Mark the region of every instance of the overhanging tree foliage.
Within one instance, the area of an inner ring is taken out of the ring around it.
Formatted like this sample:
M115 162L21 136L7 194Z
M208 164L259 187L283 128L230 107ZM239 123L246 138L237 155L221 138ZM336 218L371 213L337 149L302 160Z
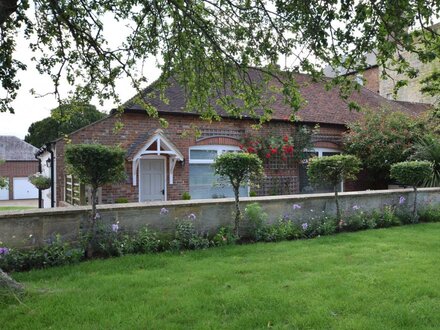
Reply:
M439 57L439 33L429 27L439 16L440 3L436 0L398 0L394 1L340 0L309 1L213 0L179 1L97 0L44 1L38 0L0 0L0 74L4 91L0 101L0 111L13 111L11 104L20 86L17 73L25 68L15 52L17 33L27 38L39 72L50 75L54 84L54 92L57 96L64 76L69 84L77 87L76 92L87 99L96 95L102 100L112 98L118 100L114 82L121 77L129 77L134 87L140 90L146 78L139 69L147 59L155 58L163 74L159 83L163 85L172 74L185 89L187 96L187 106L209 118L215 117L218 103L231 114L250 113L257 108L265 110L264 120L269 118L271 100L264 95L265 84L259 79L255 81L249 73L249 68L258 66L266 78L280 75L272 64L286 60L286 79L279 79L278 86L294 112L301 103L294 81L288 75L295 71L307 72L319 77L321 64L343 66L348 70L362 70L365 66L365 55L373 51L377 54L378 64L384 67L393 67L413 77L418 73L403 56L390 61L398 49L412 52L426 63ZM110 27L120 22L117 28L122 41L118 44ZM151 115L157 115L156 110L146 104L146 108ZM340 76L336 82L346 79Z
M343 180L354 180L361 169L361 162L357 157L350 155L333 155L335 156L321 157L314 157L309 160L307 173L312 184L316 184L318 185L324 183L332 185L335 193L336 213L338 222L341 221L341 214L338 196L338 187Z
M413 217L413 221L416 222L418 221L417 207L417 187L425 182L428 178L432 176L432 163L425 161L405 161L407 162L402 162L392 165L390 173L392 178L396 179L399 183L413 187L414 191Z
M112 147L99 144L77 144L67 146L65 152L65 159L68 172L72 174L83 183L91 186L92 212L90 222L90 228L91 238L87 250L88 256L91 257L93 253L93 245L96 233L96 222L97 218L96 205L96 200L98 188L106 184L114 183L122 181L125 177L125 170L124 166L125 156L125 151L118 147Z
M242 216L239 204L239 189L242 184L250 183L254 179L262 178L263 170L262 160L256 154L243 153L224 153L215 159L213 166L215 174L227 179L233 188L235 199L235 221L234 232L238 238L239 232L239 227Z

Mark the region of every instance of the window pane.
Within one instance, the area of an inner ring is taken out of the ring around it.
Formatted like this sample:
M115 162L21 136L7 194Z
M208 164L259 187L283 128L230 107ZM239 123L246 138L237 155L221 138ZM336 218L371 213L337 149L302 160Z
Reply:
M323 152L323 156L330 156L342 154L339 152Z
M215 198L232 197L234 196L232 188L230 185L219 185L219 180L214 174L214 170L210 164L190 164L189 172L189 178L190 194L193 199L202 199ZM240 196L248 196L248 191L247 187L241 187L240 190Z
M217 158L217 151L215 150L190 150L190 159L192 160L196 159L205 160L215 159L216 156Z

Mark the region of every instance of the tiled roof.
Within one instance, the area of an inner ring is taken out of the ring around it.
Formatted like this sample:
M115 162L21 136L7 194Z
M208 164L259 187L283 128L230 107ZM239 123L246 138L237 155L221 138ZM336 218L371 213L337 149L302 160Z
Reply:
M13 161L36 161L35 154L38 149L24 141L14 136L0 136L0 160Z
M346 101L340 97L338 87L328 90L325 88L325 81L314 82L310 76L302 74L295 74L295 79L302 97L305 101L303 105L296 114L297 120L304 122L324 123L333 124L346 124L354 121L360 118L361 114L355 111L351 111L348 105L350 101L354 101L362 107L374 110L385 107L395 111L403 112L413 116L416 116L427 110L427 105L422 106L389 100L361 86L360 91L354 91ZM185 94L183 88L174 80L170 78L169 85L165 90L165 96L169 102L166 103L161 101L154 89L155 85L154 83L145 89L143 93L145 101L155 107L159 113L184 113L185 103ZM272 104L273 114L272 118L279 120L288 120L291 110L288 105L284 103L283 96L272 91L267 91L268 97L273 96L275 100ZM126 110L141 110L141 108L130 100L125 104ZM259 73L255 71L251 71L253 79L259 79ZM222 109L218 108L218 113L225 117L229 117ZM271 85L280 86L279 82L273 79Z

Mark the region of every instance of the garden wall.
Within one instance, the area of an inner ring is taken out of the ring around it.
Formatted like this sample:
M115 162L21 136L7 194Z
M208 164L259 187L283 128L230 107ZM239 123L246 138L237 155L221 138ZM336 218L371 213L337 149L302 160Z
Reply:
M176 222L180 219L188 219L189 214L194 214L196 218L194 221L197 229L203 232L213 232L222 226L233 225L234 199L221 199L158 202L102 205L98 206L98 211L102 221L106 224L118 223L121 230L133 231L147 225L154 230L165 233L171 233L175 228ZM9 247L30 247L40 245L54 237L55 234L60 234L65 240L72 241L77 240L81 224L86 223L90 213L90 206L44 209L15 212L7 212L0 214L0 242ZM303 223L319 217L326 213L333 215L335 211L334 198L333 194L325 194L296 195L242 198L242 210L248 203L259 202L269 217L269 221L273 222L285 215L299 219ZM341 206L345 214L354 212L357 207L368 212L389 205L409 209L414 199L412 189L399 189L395 190L370 191L341 193ZM440 205L440 188L423 188L418 195L419 205ZM404 204L398 204L402 195L405 199ZM293 209L293 204L299 204L301 208ZM166 208L167 212L161 212L161 208Z

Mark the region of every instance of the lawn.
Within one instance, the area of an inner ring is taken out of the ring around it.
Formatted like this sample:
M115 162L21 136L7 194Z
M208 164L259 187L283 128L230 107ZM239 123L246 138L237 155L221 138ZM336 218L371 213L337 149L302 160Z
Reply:
M78 265L14 274L14 278L27 285L28 293L20 302L4 299L0 306L0 328L5 329L214 329L261 329L271 327L275 329L438 329L440 322L440 224L422 224L417 225L342 234L303 241L232 246L179 254L140 255L87 262Z
M0 206L0 212L6 211L23 210L35 209L37 207L27 206Z

